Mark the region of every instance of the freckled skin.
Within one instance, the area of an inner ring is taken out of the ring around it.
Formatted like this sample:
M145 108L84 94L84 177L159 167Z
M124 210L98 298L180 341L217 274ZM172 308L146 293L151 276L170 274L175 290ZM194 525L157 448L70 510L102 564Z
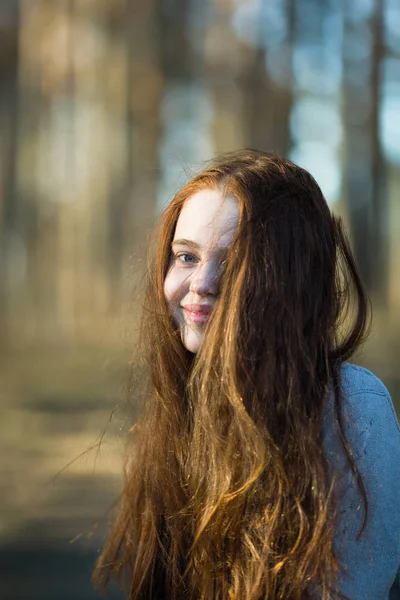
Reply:
M212 309L217 299L219 291L219 272L222 258L231 245L239 221L239 210L237 202L232 196L224 197L218 190L206 189L195 193L185 202L177 222L172 248L172 257L164 284L164 292L170 312L180 331L182 343L192 353L198 352L208 317L193 310L195 304L207 309Z

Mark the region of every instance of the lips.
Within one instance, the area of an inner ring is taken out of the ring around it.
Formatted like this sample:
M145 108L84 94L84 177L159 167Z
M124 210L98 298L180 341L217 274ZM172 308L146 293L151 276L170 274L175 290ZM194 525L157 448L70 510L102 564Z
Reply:
M200 314L208 315L211 313L212 309L213 308L209 305L203 304L190 304L183 307L189 312Z
M207 321L212 309L211 305L199 304L191 304L183 306L186 313L192 322L197 323L204 323Z

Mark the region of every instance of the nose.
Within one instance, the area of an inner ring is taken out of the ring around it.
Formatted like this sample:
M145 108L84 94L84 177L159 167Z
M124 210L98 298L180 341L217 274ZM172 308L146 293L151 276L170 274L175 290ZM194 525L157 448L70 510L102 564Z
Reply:
M213 295L217 295L218 291L218 269L214 265L209 262L197 266L199 267L193 272L190 284L190 290L191 292L200 296Z

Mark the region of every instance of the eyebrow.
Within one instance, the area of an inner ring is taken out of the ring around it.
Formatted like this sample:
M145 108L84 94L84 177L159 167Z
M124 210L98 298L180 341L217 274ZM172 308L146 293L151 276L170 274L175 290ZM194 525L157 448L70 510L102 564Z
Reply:
M202 249L201 248L200 244L194 241L188 239L180 238L182 239L173 240L172 245L179 245L188 246L198 250Z

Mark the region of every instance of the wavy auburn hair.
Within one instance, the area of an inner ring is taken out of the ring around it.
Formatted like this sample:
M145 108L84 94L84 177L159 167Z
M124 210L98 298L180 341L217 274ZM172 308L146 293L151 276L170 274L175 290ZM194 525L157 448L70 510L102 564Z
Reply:
M149 267L141 333L141 351L148 373L148 389L141 416L128 447L123 490L116 519L94 574L94 581L104 589L115 574L129 590L129 599L251 600L300 599L311 597L316 585L323 600L335 591L335 578L340 567L333 546L336 501L334 479L322 448L322 420L326 398L333 392L336 419L351 469L356 477L367 509L365 490L344 435L341 410L340 367L364 341L369 321L368 302L341 221L331 213L318 185L308 172L282 157L250 150L225 155L211 162L178 193L163 214L159 225L157 249ZM224 262L217 301L196 356L187 351L168 310L162 289L171 258L171 243L182 206L191 195L204 188L235 196L240 210L239 224L228 256Z

